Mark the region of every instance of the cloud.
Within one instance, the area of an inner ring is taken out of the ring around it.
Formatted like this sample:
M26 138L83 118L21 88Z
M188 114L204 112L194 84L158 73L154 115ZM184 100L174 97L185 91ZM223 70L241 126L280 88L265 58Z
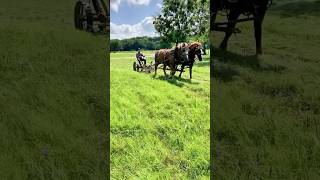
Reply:
M114 12L118 12L120 5L123 2L127 2L128 4L137 5L143 5L148 6L150 4L151 0L111 0L110 2L111 10L116 11Z
M118 12L120 4L121 4L121 0L111 0L110 2L111 10L116 11L114 12Z
M128 0L126 1L130 4L137 5L147 5L145 6L149 5L149 4L151 0Z
M162 8L162 4L161 3L157 3L156 5L160 10Z
M116 24L111 22L111 29L110 33L111 39L125 39L134 37L149 36L156 36L158 35L155 30L153 24L153 17L147 17L138 23L133 25L126 24L122 24L118 25Z

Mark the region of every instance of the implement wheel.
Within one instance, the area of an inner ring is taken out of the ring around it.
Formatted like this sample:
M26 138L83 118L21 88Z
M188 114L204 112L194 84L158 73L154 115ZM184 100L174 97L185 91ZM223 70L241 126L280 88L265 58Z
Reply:
M136 71L137 71L136 61L135 63L134 61L133 66L133 70Z
M79 0L76 4L74 11L74 18L75 28L81 30L83 30L83 17L84 7L83 5Z

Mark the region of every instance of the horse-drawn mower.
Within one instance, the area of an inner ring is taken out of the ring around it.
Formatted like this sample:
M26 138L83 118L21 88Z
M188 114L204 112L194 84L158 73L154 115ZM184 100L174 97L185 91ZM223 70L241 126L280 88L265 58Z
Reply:
M83 30L93 33L97 34L106 34L109 32L110 28L109 19L110 21L110 13L109 8L104 1L105 0L78 0L76 3L74 11L74 21L76 29ZM109 0L107 0L107 4L109 5Z
M150 73L153 71L157 72L157 69L162 69L166 77L166 70L170 70L170 77L174 76L175 72L180 71L179 78L184 71L185 73L185 68L189 68L190 78L191 80L192 76L192 68L195 62L196 57L200 61L202 61L202 55L205 55L202 44L198 42L193 42L189 44L187 43L182 43L176 44L176 47L171 49L161 49L155 52L155 62L148 65L145 59L139 59L137 56L136 59L133 63L133 70L139 72L143 72Z
M145 64L145 62L143 62L137 58L136 57L136 61L133 62L133 70L139 72L143 72L150 73L154 71L154 65L152 61L151 62L148 66L148 64Z
M137 60L133 62L133 70L139 72L151 73L151 72L155 71L155 66L156 64L151 61L150 64L146 64L138 59L135 59ZM158 67L158 69L162 69L165 67L162 65ZM181 71L181 69L176 68L176 71ZM166 70L170 70L170 68L166 68Z

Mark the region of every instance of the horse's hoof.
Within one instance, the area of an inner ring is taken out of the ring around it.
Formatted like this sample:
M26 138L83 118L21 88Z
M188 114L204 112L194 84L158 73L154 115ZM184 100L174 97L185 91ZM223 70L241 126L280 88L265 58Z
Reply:
M226 47L220 46L220 49L226 51L228 49Z
M256 53L255 56L257 58L263 55L261 54L263 53Z
M219 47L219 48L223 50L227 50L227 45L225 43L221 43Z

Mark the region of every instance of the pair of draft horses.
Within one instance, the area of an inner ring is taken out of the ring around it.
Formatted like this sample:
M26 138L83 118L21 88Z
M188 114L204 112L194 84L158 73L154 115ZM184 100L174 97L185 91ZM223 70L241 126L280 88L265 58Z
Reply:
M268 6L272 4L272 0L214 0L210 5L211 16L210 23L210 30L217 30L217 27L215 21L218 11L224 10L228 11L227 17L228 21L227 27L225 31L225 36L223 40L220 45L220 48L226 50L228 41L235 29L235 26L239 17L241 14L248 15L253 15L254 26L254 30L256 43L256 55L262 54L261 35L262 37L262 23Z
M195 61L196 55L198 59L198 60L202 62L202 54L203 50L202 48L202 44L198 42L194 42L189 44L187 43L177 43L175 47L170 49L162 49L158 50L155 54L155 74L156 76L158 66L159 64L163 64L163 69L165 76L167 76L166 71L167 66L169 66L171 72L170 73L170 78L174 76L175 72L179 69L177 69L178 65L182 65L181 66L179 77L180 77L186 66L189 67L190 77L191 80L192 78L192 68Z

